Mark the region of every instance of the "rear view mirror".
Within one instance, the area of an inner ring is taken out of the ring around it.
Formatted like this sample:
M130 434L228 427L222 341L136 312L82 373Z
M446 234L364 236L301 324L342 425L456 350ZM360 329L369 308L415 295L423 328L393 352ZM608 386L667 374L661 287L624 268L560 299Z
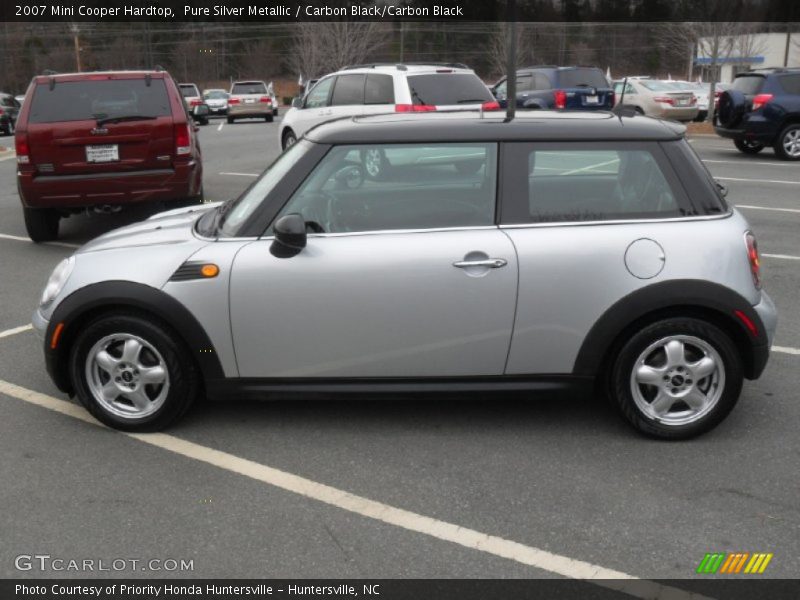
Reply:
M290 258L300 253L306 246L307 241L306 224L302 215L298 213L290 213L280 218L275 222L274 229L275 238L270 248L270 252L275 256L279 258Z
M295 97L292 101L291 105L293 108L297 108L299 109L303 107L303 99L300 97Z

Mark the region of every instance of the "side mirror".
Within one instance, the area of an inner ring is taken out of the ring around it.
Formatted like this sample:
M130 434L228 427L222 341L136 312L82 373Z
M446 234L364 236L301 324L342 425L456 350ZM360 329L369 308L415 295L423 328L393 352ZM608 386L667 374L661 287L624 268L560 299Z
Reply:
M270 252L275 256L279 258L289 258L298 254L305 248L307 243L306 224L302 215L298 213L290 213L278 219L274 226L274 230L275 238L270 248Z
M298 96L293 99L291 105L294 109L295 108L301 109L303 106L303 100L302 98Z
M726 197L728 193L728 187L718 181L714 180L720 192L723 197Z

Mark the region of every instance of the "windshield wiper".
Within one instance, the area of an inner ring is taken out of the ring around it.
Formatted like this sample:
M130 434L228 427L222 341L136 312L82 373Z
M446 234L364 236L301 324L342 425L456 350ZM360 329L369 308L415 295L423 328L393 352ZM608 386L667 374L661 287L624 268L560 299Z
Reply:
M418 93L414 88L410 88L411 96L417 100L418 100L421 105L426 105L427 103L420 97Z
M224 223L225 217L233 206L237 198L232 198L227 200L217 207L215 213L213 220L210 226L210 230L213 237L217 237L221 228Z
M101 127L108 123L116 123L128 121L149 120L153 120L157 118L156 116L140 115L127 115L125 116L104 116L96 119L97 127Z

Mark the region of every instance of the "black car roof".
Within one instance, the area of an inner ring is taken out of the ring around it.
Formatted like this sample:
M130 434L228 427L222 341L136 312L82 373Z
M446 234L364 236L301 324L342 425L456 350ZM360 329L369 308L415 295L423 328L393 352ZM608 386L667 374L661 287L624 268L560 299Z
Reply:
M349 117L326 122L308 131L305 137L314 142L329 144L370 143L457 142L469 141L480 142L505 141L600 141L675 140L684 136L686 128L680 124L642 116L621 116L608 112L568 112L540 111L519 113L515 119L508 121L503 112L484 113L483 119L477 111L460 111L447 113L411 115L391 113L366 117Z

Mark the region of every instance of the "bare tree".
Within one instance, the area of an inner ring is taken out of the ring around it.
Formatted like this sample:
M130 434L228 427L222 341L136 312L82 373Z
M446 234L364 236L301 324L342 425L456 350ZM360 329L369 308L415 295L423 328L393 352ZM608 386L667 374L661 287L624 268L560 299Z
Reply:
M491 75L500 76L507 73L508 62L508 52L510 41L510 37L506 23L497 23L495 29L492 33L487 50L487 56ZM516 52L518 68L533 63L534 55L533 30L524 23L518 23L516 33Z
M386 25L376 22L346 22L298 23L295 27L292 45L292 52L288 61L290 69L307 79L314 78L339 69L347 65L368 62L390 38L390 30Z

